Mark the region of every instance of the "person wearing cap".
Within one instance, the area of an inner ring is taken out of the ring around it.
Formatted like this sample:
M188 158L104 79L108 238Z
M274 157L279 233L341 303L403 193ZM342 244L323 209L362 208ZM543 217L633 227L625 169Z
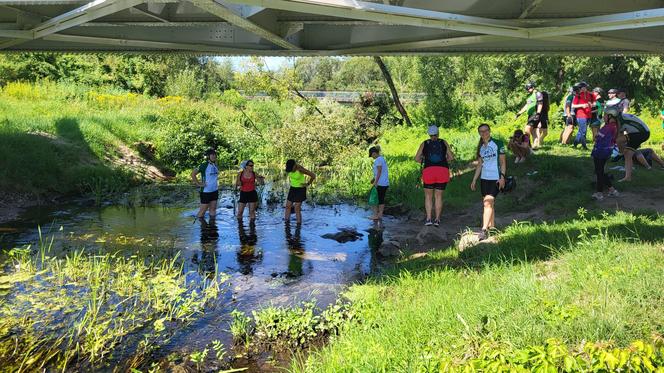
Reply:
M236 178L236 188L239 188L240 192L240 196L238 205L237 218L238 220L242 220L245 207L248 203L249 209L250 222L255 220L256 216L256 207L258 200L258 194L256 190L256 181L263 183L265 178L255 173L253 160L246 160L241 163L241 169Z
M587 125L592 115L592 108L594 104L593 96L587 91L587 83L581 81L578 85L580 90L578 94L574 97L571 108L575 112L577 123L579 128L574 143L574 148L581 143L583 150L588 150L586 134L587 130Z
M206 162L202 163L198 168L192 171L191 178L194 184L200 187L200 207L196 217L203 218L206 211L209 211L209 215L212 220L216 217L216 209L218 198L218 177L219 171L216 163L217 159L217 155L215 150L211 148L205 152ZM200 172L202 181L199 181L198 176Z
M373 207L374 211L374 215L370 218L373 220L380 220L382 219L385 206L385 199L389 184L389 177L388 166L384 157L380 153L380 146L374 146L369 149L369 157L374 158L373 167L373 178L371 181L372 187L376 188L378 196L378 205Z
M439 138L439 128L435 125L431 125L428 129L429 139L422 142L417 151L414 159L423 166L422 171L422 179L425 196L426 226L434 225L439 227L443 206L443 199L444 191L450 179L449 164L454 158L453 152L448 144L445 140ZM435 217L432 221L432 209L435 202Z
M603 111L603 99L602 97L603 91L599 86L593 89L592 93L595 104L591 110L591 115L590 126L592 133L592 138L594 139L596 138L602 123Z
M540 143L537 137L537 133L533 134L532 129L538 127L543 117L544 102L544 98L541 92L537 91L534 83L528 82L525 86L526 91L531 95L527 99L525 105L516 113L515 119L525 112L528 114L528 119L524 129L524 133L534 140L536 144Z
M571 107L573 100L579 91L579 86L575 84L575 85L571 87L568 95L565 100L564 109L564 115L565 127L560 137L561 145L565 145L569 143L569 140L573 133L576 123L576 119L575 114Z
M302 203L307 199L306 194L306 188L312 184L316 177L316 175L299 164L293 159L289 159L286 163L285 169L290 185L285 208L284 218L286 223L290 222L291 211L294 210L297 224L302 224L301 207ZM305 175L309 177L308 182L305 178Z

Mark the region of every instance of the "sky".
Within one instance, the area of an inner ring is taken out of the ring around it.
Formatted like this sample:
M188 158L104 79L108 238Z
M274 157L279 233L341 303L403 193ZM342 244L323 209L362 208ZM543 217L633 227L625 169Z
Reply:
M262 57L266 64L269 69L273 71L279 69L282 65L286 64L293 65L293 58L285 57ZM223 57L222 60L230 60L233 65L234 70L244 71L246 65L250 59L250 57Z

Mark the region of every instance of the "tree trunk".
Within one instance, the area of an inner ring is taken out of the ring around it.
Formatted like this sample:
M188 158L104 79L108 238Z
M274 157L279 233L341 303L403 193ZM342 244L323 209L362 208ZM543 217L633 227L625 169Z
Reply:
M390 89L394 103L401 115L405 122L410 126L412 126L412 123L407 113L400 100L392 78L387 67L382 60L380 56L374 56L374 60L378 65L384 77L384 78Z

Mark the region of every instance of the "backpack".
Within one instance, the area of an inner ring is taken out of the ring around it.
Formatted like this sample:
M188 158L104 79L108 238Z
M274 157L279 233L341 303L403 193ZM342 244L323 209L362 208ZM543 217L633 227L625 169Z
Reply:
M549 114L548 113L550 105L549 97L549 93L545 91L541 91L542 99L542 108L541 112L544 114L545 113Z
M425 163L437 164L442 163L445 159L446 154L444 154L443 147L444 143L440 139L436 141L428 140L425 141L423 152Z

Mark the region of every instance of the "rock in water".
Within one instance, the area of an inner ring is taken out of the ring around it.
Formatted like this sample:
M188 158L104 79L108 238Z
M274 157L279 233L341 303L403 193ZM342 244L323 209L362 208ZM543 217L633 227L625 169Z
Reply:
M345 243L351 241L355 241L364 236L360 233L354 228L339 228L339 232L335 233L331 233L325 234L321 236L322 238L331 239L341 243Z
M388 240L383 242L380 246L378 250L379 254L385 257L393 257L401 255L401 244L397 241L392 240Z

